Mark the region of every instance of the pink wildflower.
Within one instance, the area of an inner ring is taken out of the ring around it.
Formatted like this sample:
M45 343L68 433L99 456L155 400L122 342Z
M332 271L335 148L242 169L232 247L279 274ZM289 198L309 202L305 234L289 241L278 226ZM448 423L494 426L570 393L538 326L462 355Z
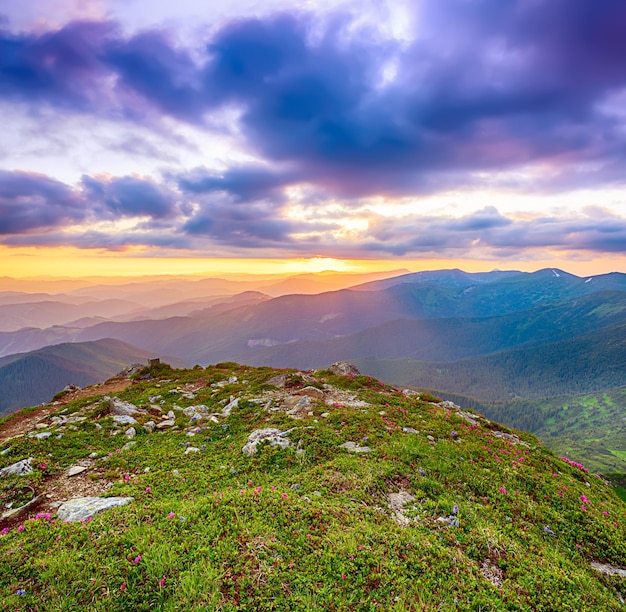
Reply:
M168 515L168 519L171 519L175 517L176 516L174 512L170 512Z
M159 584L160 587L163 587L165 584L166 579L163 575L158 584Z
M120 589L123 593L125 591L127 584L126 586L126 582L123 582L120 587Z
M284 492L283 492L281 496L284 499L288 499L288 494Z
M507 492L506 488L502 487L500 487L499 490L501 493L506 495L507 493Z
M152 492L151 491L151 487L146 487L145 490L148 493Z
M21 533L22 532L23 532L25 528L24 525L19 525L17 529L17 531Z
M137 564L141 561L142 557L142 555L137 555L134 559L134 563Z

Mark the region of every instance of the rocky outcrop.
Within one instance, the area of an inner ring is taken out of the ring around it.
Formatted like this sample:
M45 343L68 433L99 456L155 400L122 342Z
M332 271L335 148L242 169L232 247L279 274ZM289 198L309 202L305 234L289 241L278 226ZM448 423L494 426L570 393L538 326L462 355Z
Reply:
M70 500L62 504L58 509L57 514L60 519L66 522L72 522L88 520L98 513L111 508L124 505L133 501L133 497L112 497L108 498L92 497L78 497Z

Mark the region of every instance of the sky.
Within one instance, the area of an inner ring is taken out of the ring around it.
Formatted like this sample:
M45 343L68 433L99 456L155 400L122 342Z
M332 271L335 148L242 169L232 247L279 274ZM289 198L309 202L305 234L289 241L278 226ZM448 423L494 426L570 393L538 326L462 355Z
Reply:
M460 267L467 270L560 268L585 275L626 269L626 5L623 0L310 0L230 0L226 3L192 0L0 0L0 276L215 272L417 269Z

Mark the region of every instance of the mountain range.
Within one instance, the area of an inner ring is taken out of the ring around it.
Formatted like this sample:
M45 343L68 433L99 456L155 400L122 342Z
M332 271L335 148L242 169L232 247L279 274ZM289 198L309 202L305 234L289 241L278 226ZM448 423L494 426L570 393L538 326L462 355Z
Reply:
M490 405L537 401L568 395L600 393L626 385L626 274L614 273L582 278L554 268L528 273L508 270L477 273L449 270L403 273L399 270L373 275L302 275L282 280L248 276L239 280L162 278L145 282L113 282L65 288L61 293L19 294L19 286L0 283L0 308L13 313L13 320L28 320L29 311L40 324L0 333L0 357L19 354L23 372L31 353L56 344L97 343L111 338L131 345L138 355L167 356L184 366L231 361L256 365L313 369L341 359L355 363L362 371L394 384L470 397L474 402ZM21 397L11 400L12 408L44 401L47 390L30 395L23 385ZM69 367L57 370L60 387L80 380ZM51 312L64 313L64 324L42 325ZM342 288L318 293L303 293L327 286ZM304 292L281 294L296 288ZM513 422L513 407L507 413Z

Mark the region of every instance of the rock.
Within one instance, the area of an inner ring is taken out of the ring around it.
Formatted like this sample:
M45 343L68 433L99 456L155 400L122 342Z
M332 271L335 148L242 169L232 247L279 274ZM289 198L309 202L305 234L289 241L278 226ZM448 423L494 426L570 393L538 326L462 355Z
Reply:
M35 425L35 429L46 429L49 425L45 423L38 423Z
M401 490L396 493L389 493L387 496L393 519L400 527L408 527L412 520L405 515L405 504L415 500L415 497L406 490Z
M473 415L473 414L466 411L458 411L457 410L456 415L462 418L472 425L478 425L478 421L476 419L476 415Z
M44 439L48 438L53 434L50 432L39 432L41 433L34 434L34 436L33 437L37 439Z
M200 449L196 447L190 446L185 449L185 453L183 454L187 455L191 453L195 453L200 451Z
M239 403L239 398L232 398L232 396L231 395L231 400L222 410L222 416L227 417L229 416L233 408L237 408Z
M183 393L181 397L185 399L193 400L196 397L194 393L190 392L186 393Z
M129 415L117 415L113 416L114 423L115 422L119 424L128 424L130 425L137 424L138 421L136 419Z
M418 432L417 430L411 427L403 427L402 430L404 433L413 434L417 434Z
M136 441L130 441L128 442L122 446L122 450L125 451L129 450L134 447L137 443Z
M360 453L368 453L372 452L372 448L365 446L358 446L354 441L348 441L340 445L340 448L343 448L351 452Z
M15 463L0 469L0 477L3 477L13 475L24 475L32 472L33 470L31 465L32 457L30 458L24 459Z
M242 449L243 454L252 455L256 453L257 447L260 443L268 441L271 446L278 446L283 449L288 447L291 445L290 441L286 437L291 430L283 432L275 428L265 428L256 430L249 435L248 440Z
M507 440L513 444L517 444L529 447L531 445L526 442L521 440L517 435L499 431L495 430L491 430L491 435L497 438Z
M66 474L68 477L72 477L80 474L86 471L88 468L84 466L76 465L72 466L67 469Z
M140 414L144 413L143 411L133 404L122 400L116 397L107 397L103 398L108 401L109 407L111 414L116 415L127 415Z
M116 378L129 378L143 370L144 368L143 364L136 363L131 365L130 365L125 368L116 375Z
M150 433L151 433L155 430L156 426L155 422L153 421L149 421L145 423L144 422L143 427Z
M266 381L266 384L271 385L278 388L284 388L287 380L287 375L283 374L284 375L278 375L271 378Z
M70 500L62 504L58 509L57 514L60 519L67 522L83 521L93 517L96 514L110 508L127 504L133 501L133 497L112 497L108 498L92 497L78 497Z
M308 386L298 391L298 395L308 396L309 397L322 400L324 397L324 391L312 386Z
M427 440L428 438L429 442L435 442L435 438L431 435L427 435Z
M94 459L98 457L98 452L92 452L89 456L89 458Z
M172 427L176 424L174 420L164 420L156 425L156 429L162 430L167 428Z
M421 394L419 392L412 389L409 389L407 388L402 390L402 393L405 397L418 396Z
M337 375L352 376L359 376L360 374L359 370L353 365L347 362L341 361L332 364L329 369L332 373Z
M167 416L166 414L167 419L174 420L176 417L175 412L174 414L173 410L169 410L171 411L168 411Z
M597 562L591 562L591 567L600 573L607 575L617 575L622 577L626 577L626 567L622 567L614 566L609 564L605 564Z
M183 409L182 411L184 415L190 418L203 418L207 416L210 412L209 408L205 405L194 405Z
M11 451L12 447L8 447L0 451L0 455L2 455L2 456L7 454Z
M323 418L328 418L330 417L330 413L329 412L325 412L320 415Z
M135 437L137 432L136 433L136 429L133 427L131 427L125 431L125 436L129 439L131 439Z

